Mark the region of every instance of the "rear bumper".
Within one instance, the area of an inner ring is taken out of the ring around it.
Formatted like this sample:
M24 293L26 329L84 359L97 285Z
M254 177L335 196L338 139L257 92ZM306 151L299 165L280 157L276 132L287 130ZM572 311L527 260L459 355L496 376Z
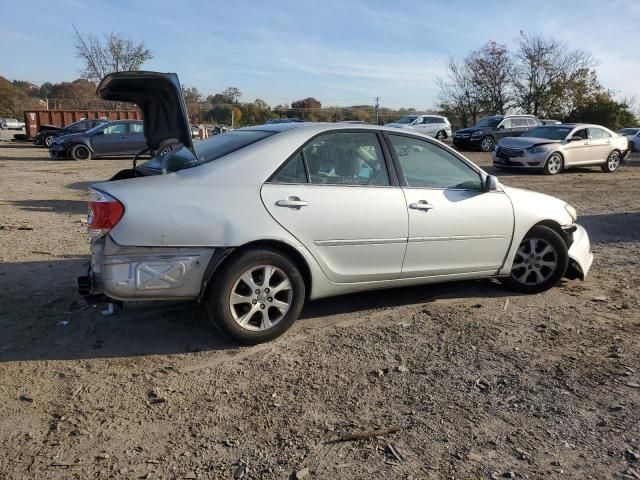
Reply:
M82 266L77 276L78 292L90 303L97 303L107 301L131 301L197 299L200 294L205 272L214 252L213 248L124 247L117 244L107 236L93 241L91 247L92 255L90 263Z
M570 261L570 268L575 270L576 275L575 276L583 280L585 279L591 267L593 260L593 255L591 251L589 237L587 232L581 225L576 225L576 229L573 233L573 242L570 247L568 252Z

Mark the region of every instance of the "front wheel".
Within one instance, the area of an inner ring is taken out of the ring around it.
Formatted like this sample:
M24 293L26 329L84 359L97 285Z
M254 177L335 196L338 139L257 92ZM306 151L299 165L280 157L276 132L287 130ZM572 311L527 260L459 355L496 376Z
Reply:
M552 153L547 160L543 168L544 174L549 175L556 175L562 170L563 166L563 159L561 155L557 153Z
M621 162L621 156L619 151L615 150L609 154L605 163L601 167L602 171L606 173L611 173L615 172L618 168Z
M495 146L495 142L493 138L489 136L487 136L482 139L481 144L481 150L484 152L492 152Z
M91 160L91 151L84 145L80 144L74 146L71 151L71 155L74 160L82 161L83 160Z
M565 274L568 264L568 249L562 237L551 228L541 225L536 225L527 233L521 242L513 261L510 276L502 280L503 284L508 288L515 291L526 293L537 293L545 291L554 286Z
M55 137L52 135L46 135L44 139L44 145L47 147L51 147L51 145Z
M243 253L226 266L212 285L207 297L206 305L209 318L223 333L244 344L256 344L268 341L281 335L293 324L300 314L305 298L305 286L303 278L295 264L287 257L276 250L261 249Z

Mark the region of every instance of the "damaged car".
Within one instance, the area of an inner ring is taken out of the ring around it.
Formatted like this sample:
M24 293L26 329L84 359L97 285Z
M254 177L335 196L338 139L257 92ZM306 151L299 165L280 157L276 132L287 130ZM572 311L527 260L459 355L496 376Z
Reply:
M267 341L284 333L298 318L305 301L362 291L467 279L498 278L507 288L526 293L544 292L564 278L585 279L593 260L588 234L577 222L576 208L559 199L534 192L507 187L451 148L416 131L364 125L305 123L274 124L243 128L193 144L177 75L151 72L121 72L105 76L97 91L102 99L136 103L143 111L144 133L152 158L90 188L88 227L91 240L91 261L78 276L79 291L91 302L194 301L202 303L215 327L239 342L251 344Z
M629 149L628 141L626 137L619 135L600 125L580 124L541 125L518 137L510 137L502 139L493 153L493 165L497 168L509 168L532 169L540 171L548 175L555 175L566 169L573 167L600 166L603 172L612 173L617 170L628 153Z

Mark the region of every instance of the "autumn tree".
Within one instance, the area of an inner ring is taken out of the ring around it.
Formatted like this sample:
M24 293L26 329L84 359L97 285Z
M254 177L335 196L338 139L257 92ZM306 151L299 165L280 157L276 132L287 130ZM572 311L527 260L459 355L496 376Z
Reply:
M547 117L562 111L565 99L570 97L572 89L581 78L595 66L595 61L590 53L580 50L571 50L567 45L552 38L548 38L538 35L531 35L520 31L513 75L513 81L516 104L522 111L541 117Z
M505 45L500 45L493 41L489 41L481 48L465 59L466 68L471 76L470 80L475 87L475 94L478 100L479 108L484 112L495 114L506 114L512 102L512 83L513 61Z
M291 109L317 109L321 108L321 102L316 99L312 97L308 97L303 99L295 101L291 103Z
M467 61L458 61L452 58L448 61L446 77L436 77L436 83L439 88L440 109L462 126L464 127L475 124L481 111L481 104L480 91L477 84L473 79L473 74Z
M130 37L121 33L113 32L104 35L104 39L92 34L81 34L74 25L76 55L83 63L81 77L97 82L110 73L114 72L139 70L145 62L153 58L152 52L146 46L144 42L136 42Z
M52 98L69 100L86 100L95 98L96 88L96 84L86 79L78 79L71 82L63 82L55 84L51 86L50 95Z
M242 95L241 91L236 87L232 87L230 86L220 93L230 99L232 103L238 103L239 99Z

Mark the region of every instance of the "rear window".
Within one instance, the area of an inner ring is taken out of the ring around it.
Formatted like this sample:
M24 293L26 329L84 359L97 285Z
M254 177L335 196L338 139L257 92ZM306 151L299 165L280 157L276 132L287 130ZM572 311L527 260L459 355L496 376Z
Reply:
M208 139L194 143L194 148L197 154L197 159L193 157L191 151L183 147L173 152L166 154L170 156L166 160L166 167L168 171L176 171L201 165L215 160L254 143L264 139L276 133L272 131L256 130L234 130L234 131L222 134L216 135ZM162 170L163 156L153 158L141 166L143 168L157 170Z

